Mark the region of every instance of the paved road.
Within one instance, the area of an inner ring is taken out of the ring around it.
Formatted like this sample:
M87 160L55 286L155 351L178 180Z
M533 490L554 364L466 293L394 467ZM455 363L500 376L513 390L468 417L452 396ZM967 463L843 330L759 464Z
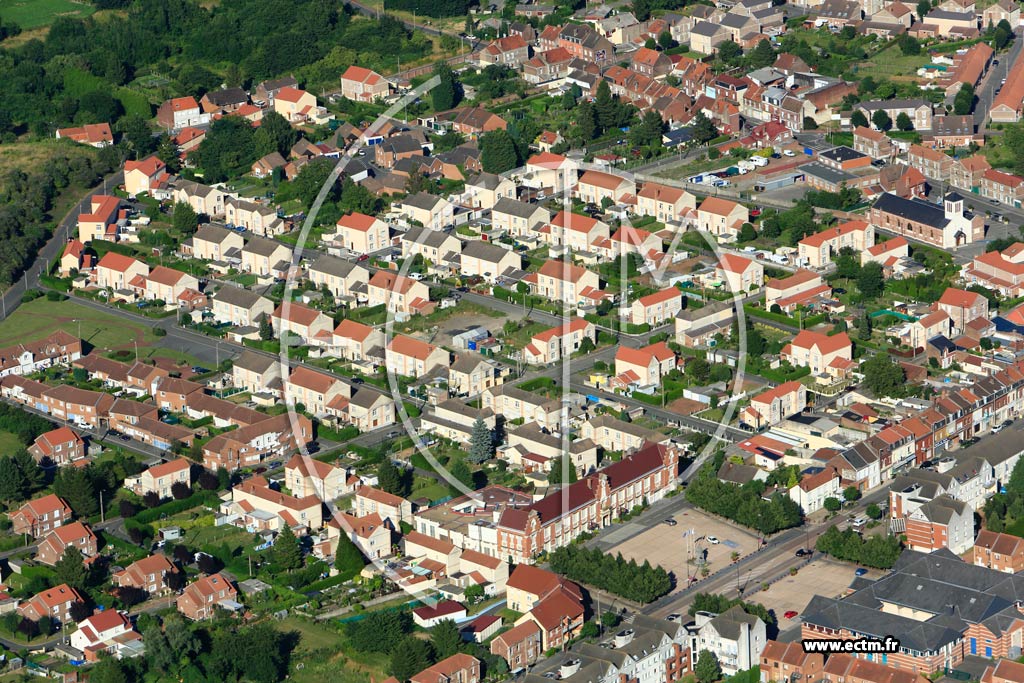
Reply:
M1024 43L1021 37L1021 31L1017 28L1008 52L998 55L999 64L991 67L980 83L976 91L977 101L974 113L974 120L979 132L988 133L987 127L988 117L995 95L996 89L1000 87L1002 80L1007 77L1009 68L1015 61ZM997 134L997 131L990 131Z
M77 234L77 220L80 213L88 212L90 199L96 191L119 185L123 182L123 172L119 171L105 179L103 183L96 186L68 211L54 230L51 237L39 251L35 260L27 269L23 277L0 296L0 320L4 319L20 305L22 296L27 290L37 288L41 271L47 267L49 263L61 253L69 237Z

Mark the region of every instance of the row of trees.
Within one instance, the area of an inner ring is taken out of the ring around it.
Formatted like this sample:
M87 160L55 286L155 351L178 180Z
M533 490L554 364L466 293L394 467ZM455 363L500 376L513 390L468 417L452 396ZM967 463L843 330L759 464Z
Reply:
M668 593L673 587L672 577L661 567L652 567L648 561L639 566L633 558L626 562L621 553L615 556L608 555L595 548L589 549L574 545L557 549L551 554L549 561L551 570L576 581L591 585L627 599L642 603L648 603Z
M776 624L776 616L760 603L745 602L738 598L730 598L724 595L709 593L697 593L688 611L689 615L693 616L699 611L703 611L720 614L738 605L747 613L756 616L769 625Z
M803 519L801 508L786 495L777 492L768 502L762 498L763 482L752 482L741 486L720 481L716 474L721 461L716 459L705 465L686 489L686 497L689 502L702 509L727 518L765 534L769 534L800 525Z
M1024 519L1024 460L1019 460L1015 465L1005 486L1005 490L995 494L987 500L984 509L985 527L991 531L1002 532L1008 527Z
M870 567L884 569L892 568L902 551L902 546L899 539L890 535L871 535L866 539L851 528L840 532L836 526L832 526L819 537L816 543L817 550L839 559L857 563Z

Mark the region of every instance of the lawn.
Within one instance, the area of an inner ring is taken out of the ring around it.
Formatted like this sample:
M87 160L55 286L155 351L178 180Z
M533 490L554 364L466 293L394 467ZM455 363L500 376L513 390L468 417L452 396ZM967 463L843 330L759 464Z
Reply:
M930 61L927 52L916 55L904 55L899 47L894 42L891 47L886 48L858 65L858 76L871 76L877 79L884 78L898 78L917 80L916 71Z
M0 454L4 455L8 455L20 449L24 448L24 445L16 435L10 432L4 431L0 431Z
M49 25L59 17L76 17L81 18L91 15L95 10L89 2L76 2L72 0L0 0L0 16L6 21L14 22L24 29L31 29Z
M136 323L103 311L92 309L68 300L60 302L50 301L43 297L21 305L16 311L0 324L0 347L43 338L55 331L62 330L74 336L78 336L80 328L82 338L94 347L112 350L133 350L136 342L140 348L153 344L157 339L148 326Z

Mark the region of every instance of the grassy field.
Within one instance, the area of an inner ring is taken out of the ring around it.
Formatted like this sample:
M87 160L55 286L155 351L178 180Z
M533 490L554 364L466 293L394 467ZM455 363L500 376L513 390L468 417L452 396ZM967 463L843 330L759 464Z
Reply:
M24 445L16 435L10 432L4 431L0 431L0 455L8 455L24 447Z
M8 318L0 324L0 346L7 346L44 337L57 330L62 330L74 336L81 330L81 337L90 344L100 349L134 349L134 342L142 349L155 343L156 338L149 327L105 312L86 307L71 301L55 302L40 298L21 306Z
M96 149L83 145L70 145L64 141L52 140L42 140L29 143L23 142L0 145L0 176L6 175L8 171L17 169L27 172L40 168L58 153L62 156L69 157L95 157ZM3 15L2 4L0 5L0 15ZM6 0L0 0L1 4Z
M864 76L869 75L877 79L882 78L887 78L895 80L918 80L916 73L917 69L925 65L929 60L927 53L915 55L903 55L899 47L894 44L892 46L883 50L858 66L858 75Z
M6 21L14 22L24 29L32 29L47 26L60 17L85 17L91 15L95 10L90 3L71 0L0 0L0 16Z

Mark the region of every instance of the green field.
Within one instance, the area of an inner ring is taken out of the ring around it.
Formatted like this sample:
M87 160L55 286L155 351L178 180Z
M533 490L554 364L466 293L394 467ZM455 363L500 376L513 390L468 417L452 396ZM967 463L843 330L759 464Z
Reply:
M21 441L15 434L5 431L0 431L0 455L8 455L25 447Z
M83 306L72 301L52 302L43 297L24 304L0 324L0 347L43 338L57 330L62 330L74 336L78 336L80 328L82 339L100 350L133 350L136 342L141 349L154 343L156 339L150 327L115 315Z
M24 29L31 29L49 25L56 19L63 16L78 17L85 17L90 15L96 10L87 2L76 2L72 0L0 0L0 16L6 21L14 22Z

